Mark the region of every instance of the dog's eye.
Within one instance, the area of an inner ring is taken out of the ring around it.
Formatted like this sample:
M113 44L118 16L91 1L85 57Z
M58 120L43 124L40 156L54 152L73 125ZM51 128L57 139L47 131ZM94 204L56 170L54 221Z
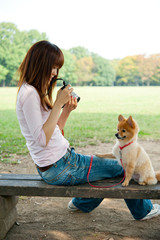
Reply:
M124 130L123 128L122 132L126 132L125 128Z
M119 129L116 130L119 131Z

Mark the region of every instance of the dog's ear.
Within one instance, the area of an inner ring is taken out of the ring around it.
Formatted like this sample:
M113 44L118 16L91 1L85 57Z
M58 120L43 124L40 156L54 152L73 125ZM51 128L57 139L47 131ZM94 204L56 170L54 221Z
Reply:
M133 128L135 128L135 124L133 119L132 116L129 116L129 118L127 120L128 125Z
M118 120L120 122L126 119L121 115L119 115Z

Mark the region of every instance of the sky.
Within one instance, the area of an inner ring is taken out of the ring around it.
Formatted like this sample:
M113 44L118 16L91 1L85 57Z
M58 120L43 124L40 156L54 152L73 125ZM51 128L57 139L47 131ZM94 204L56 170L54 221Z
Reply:
M150 55L148 54L160 53L160 0L42 0L0 0L0 22L11 22L15 24L20 31L35 29L39 31L40 33L45 32L50 42L55 44L62 49L69 49L73 47L81 46L87 48L90 52L94 52L107 59L120 59L126 56L140 54Z

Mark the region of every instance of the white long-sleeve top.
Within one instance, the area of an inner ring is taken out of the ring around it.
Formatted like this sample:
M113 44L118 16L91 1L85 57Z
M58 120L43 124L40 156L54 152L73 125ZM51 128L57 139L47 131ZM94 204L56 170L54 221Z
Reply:
M69 143L62 135L58 125L57 124L52 136L46 147L46 138L45 134L43 130L43 125L49 117L51 110L45 111L41 104L40 98L38 93L34 87L26 83L24 83L21 87L17 97L16 111L20 126L21 131L26 140L26 144L32 158L35 163L36 164L41 167L47 166L57 161L64 156L69 146Z

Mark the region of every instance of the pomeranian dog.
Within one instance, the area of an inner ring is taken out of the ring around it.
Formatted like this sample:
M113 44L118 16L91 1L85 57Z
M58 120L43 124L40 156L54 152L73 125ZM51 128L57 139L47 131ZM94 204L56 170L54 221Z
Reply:
M97 154L95 155L101 158L108 158L117 159L121 164L121 160L125 171L125 179L122 185L127 187L129 183L132 178L136 181L141 185L153 185L157 183L157 181L160 181L160 171L156 173L155 172L152 165L151 161L148 155L145 151L139 144L137 141L138 136L139 128L135 120L131 116L127 119L121 115L119 115L118 119L118 123L117 132L115 135L117 138L117 142L114 146L111 154Z

